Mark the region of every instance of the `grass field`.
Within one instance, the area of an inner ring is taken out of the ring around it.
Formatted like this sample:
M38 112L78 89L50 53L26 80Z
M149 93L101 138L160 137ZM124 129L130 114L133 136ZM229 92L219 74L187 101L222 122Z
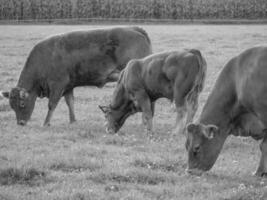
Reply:
M10 108L6 99L0 100L0 200L48 199L81 200L105 199L112 200L124 199L131 200L165 199L186 200L234 200L267 199L267 179L254 177L252 174L258 165L260 153L257 141L247 138L229 137L218 160L210 172L200 177L189 176L185 172L187 155L184 146L185 136L172 134L175 116L172 105L166 100L162 99L156 104L155 129L155 134L153 138L149 138L143 131L140 114L130 117L118 135L107 135L103 129L104 118L97 105L108 103L114 87L114 82L101 89L89 87L75 89L77 123L69 125L67 107L62 99L55 112L51 127L41 127L47 111L47 99L38 100L31 120L26 127L20 127L16 125L14 112ZM267 41L267 25L243 25L233 26L193 25L175 26L152 25L143 27L151 37L154 52L166 50L185 48L199 48L208 61L208 73L205 89L200 98L200 111L219 73L226 61L243 50L256 45L264 45ZM28 54L32 47L40 40L52 34L75 30L99 28L99 26L28 26L0 26L0 89L7 90L15 85Z

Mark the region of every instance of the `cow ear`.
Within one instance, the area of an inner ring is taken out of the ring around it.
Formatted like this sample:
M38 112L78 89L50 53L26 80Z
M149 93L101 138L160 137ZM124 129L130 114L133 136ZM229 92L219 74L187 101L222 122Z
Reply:
M206 126L205 127L203 133L203 134L207 139L211 139L214 138L214 134L218 131L218 127L215 125L208 125Z
M111 109L107 106L102 106L100 105L98 106L103 113L106 113Z
M2 92L1 90L0 94L0 98L1 97L9 98L10 96L10 92Z
M197 125L193 123L189 123L186 127L187 132L191 132L191 133L196 131L197 127Z

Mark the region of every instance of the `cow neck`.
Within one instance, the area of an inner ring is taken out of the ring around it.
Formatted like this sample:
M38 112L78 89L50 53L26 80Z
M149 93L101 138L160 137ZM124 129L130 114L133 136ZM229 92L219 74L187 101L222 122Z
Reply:
M30 92L31 91L34 89L35 85L34 80L35 82L35 79L34 70L26 68L25 66L21 73L17 86L18 87L26 89L26 91Z
M221 73L204 107L200 116L199 122L206 125L210 124L218 126L223 134L228 135L228 130L231 120L236 114L238 111L236 98L236 94L234 84L233 74L232 70L233 68L227 65Z
M116 89L114 91L112 100L111 105L112 109L115 109L116 110L122 106L123 106L124 102L125 102L123 98L125 98L125 90L122 84L123 83L118 83Z

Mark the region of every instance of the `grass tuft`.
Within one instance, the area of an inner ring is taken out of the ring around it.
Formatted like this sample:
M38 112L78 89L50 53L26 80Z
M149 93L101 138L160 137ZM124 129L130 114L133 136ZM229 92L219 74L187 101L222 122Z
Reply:
M266 191L264 192L257 190L259 189L251 188L246 188L246 189L239 191L234 195L230 196L232 197L226 198L222 198L222 200L266 200L267 198L267 193Z
M185 169L186 165L186 164L181 161L176 162L174 161L165 161L157 162L149 161L145 161L138 159L134 161L132 165L136 167L146 168L149 169L154 170L158 170L170 172L177 172L182 170L180 169Z
M23 184L28 185L39 185L40 181L40 180L44 180L46 177L46 173L42 171L40 171L34 168L24 169L10 168L6 168L8 169L2 169L0 172L0 184L3 185Z
M75 160L70 159L68 160L62 160L58 162L51 164L51 166L49 168L56 171L71 172L79 172L88 170L92 172L100 169L104 166L103 165L101 162L88 160L87 161Z

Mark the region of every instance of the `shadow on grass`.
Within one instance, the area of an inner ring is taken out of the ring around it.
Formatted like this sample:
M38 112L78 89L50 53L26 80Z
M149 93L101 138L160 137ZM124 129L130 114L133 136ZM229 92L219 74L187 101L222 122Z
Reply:
M103 166L101 164L97 163L70 163L58 162L60 163L55 163L50 166L50 169L57 171L70 172L79 172L88 170L92 172L101 169Z
M46 177L46 173L42 171L38 170L34 168L24 169L11 168L13 167L5 169L0 170L0 184L3 185L22 184L33 186L34 185L38 185L44 182L47 182L48 180Z

